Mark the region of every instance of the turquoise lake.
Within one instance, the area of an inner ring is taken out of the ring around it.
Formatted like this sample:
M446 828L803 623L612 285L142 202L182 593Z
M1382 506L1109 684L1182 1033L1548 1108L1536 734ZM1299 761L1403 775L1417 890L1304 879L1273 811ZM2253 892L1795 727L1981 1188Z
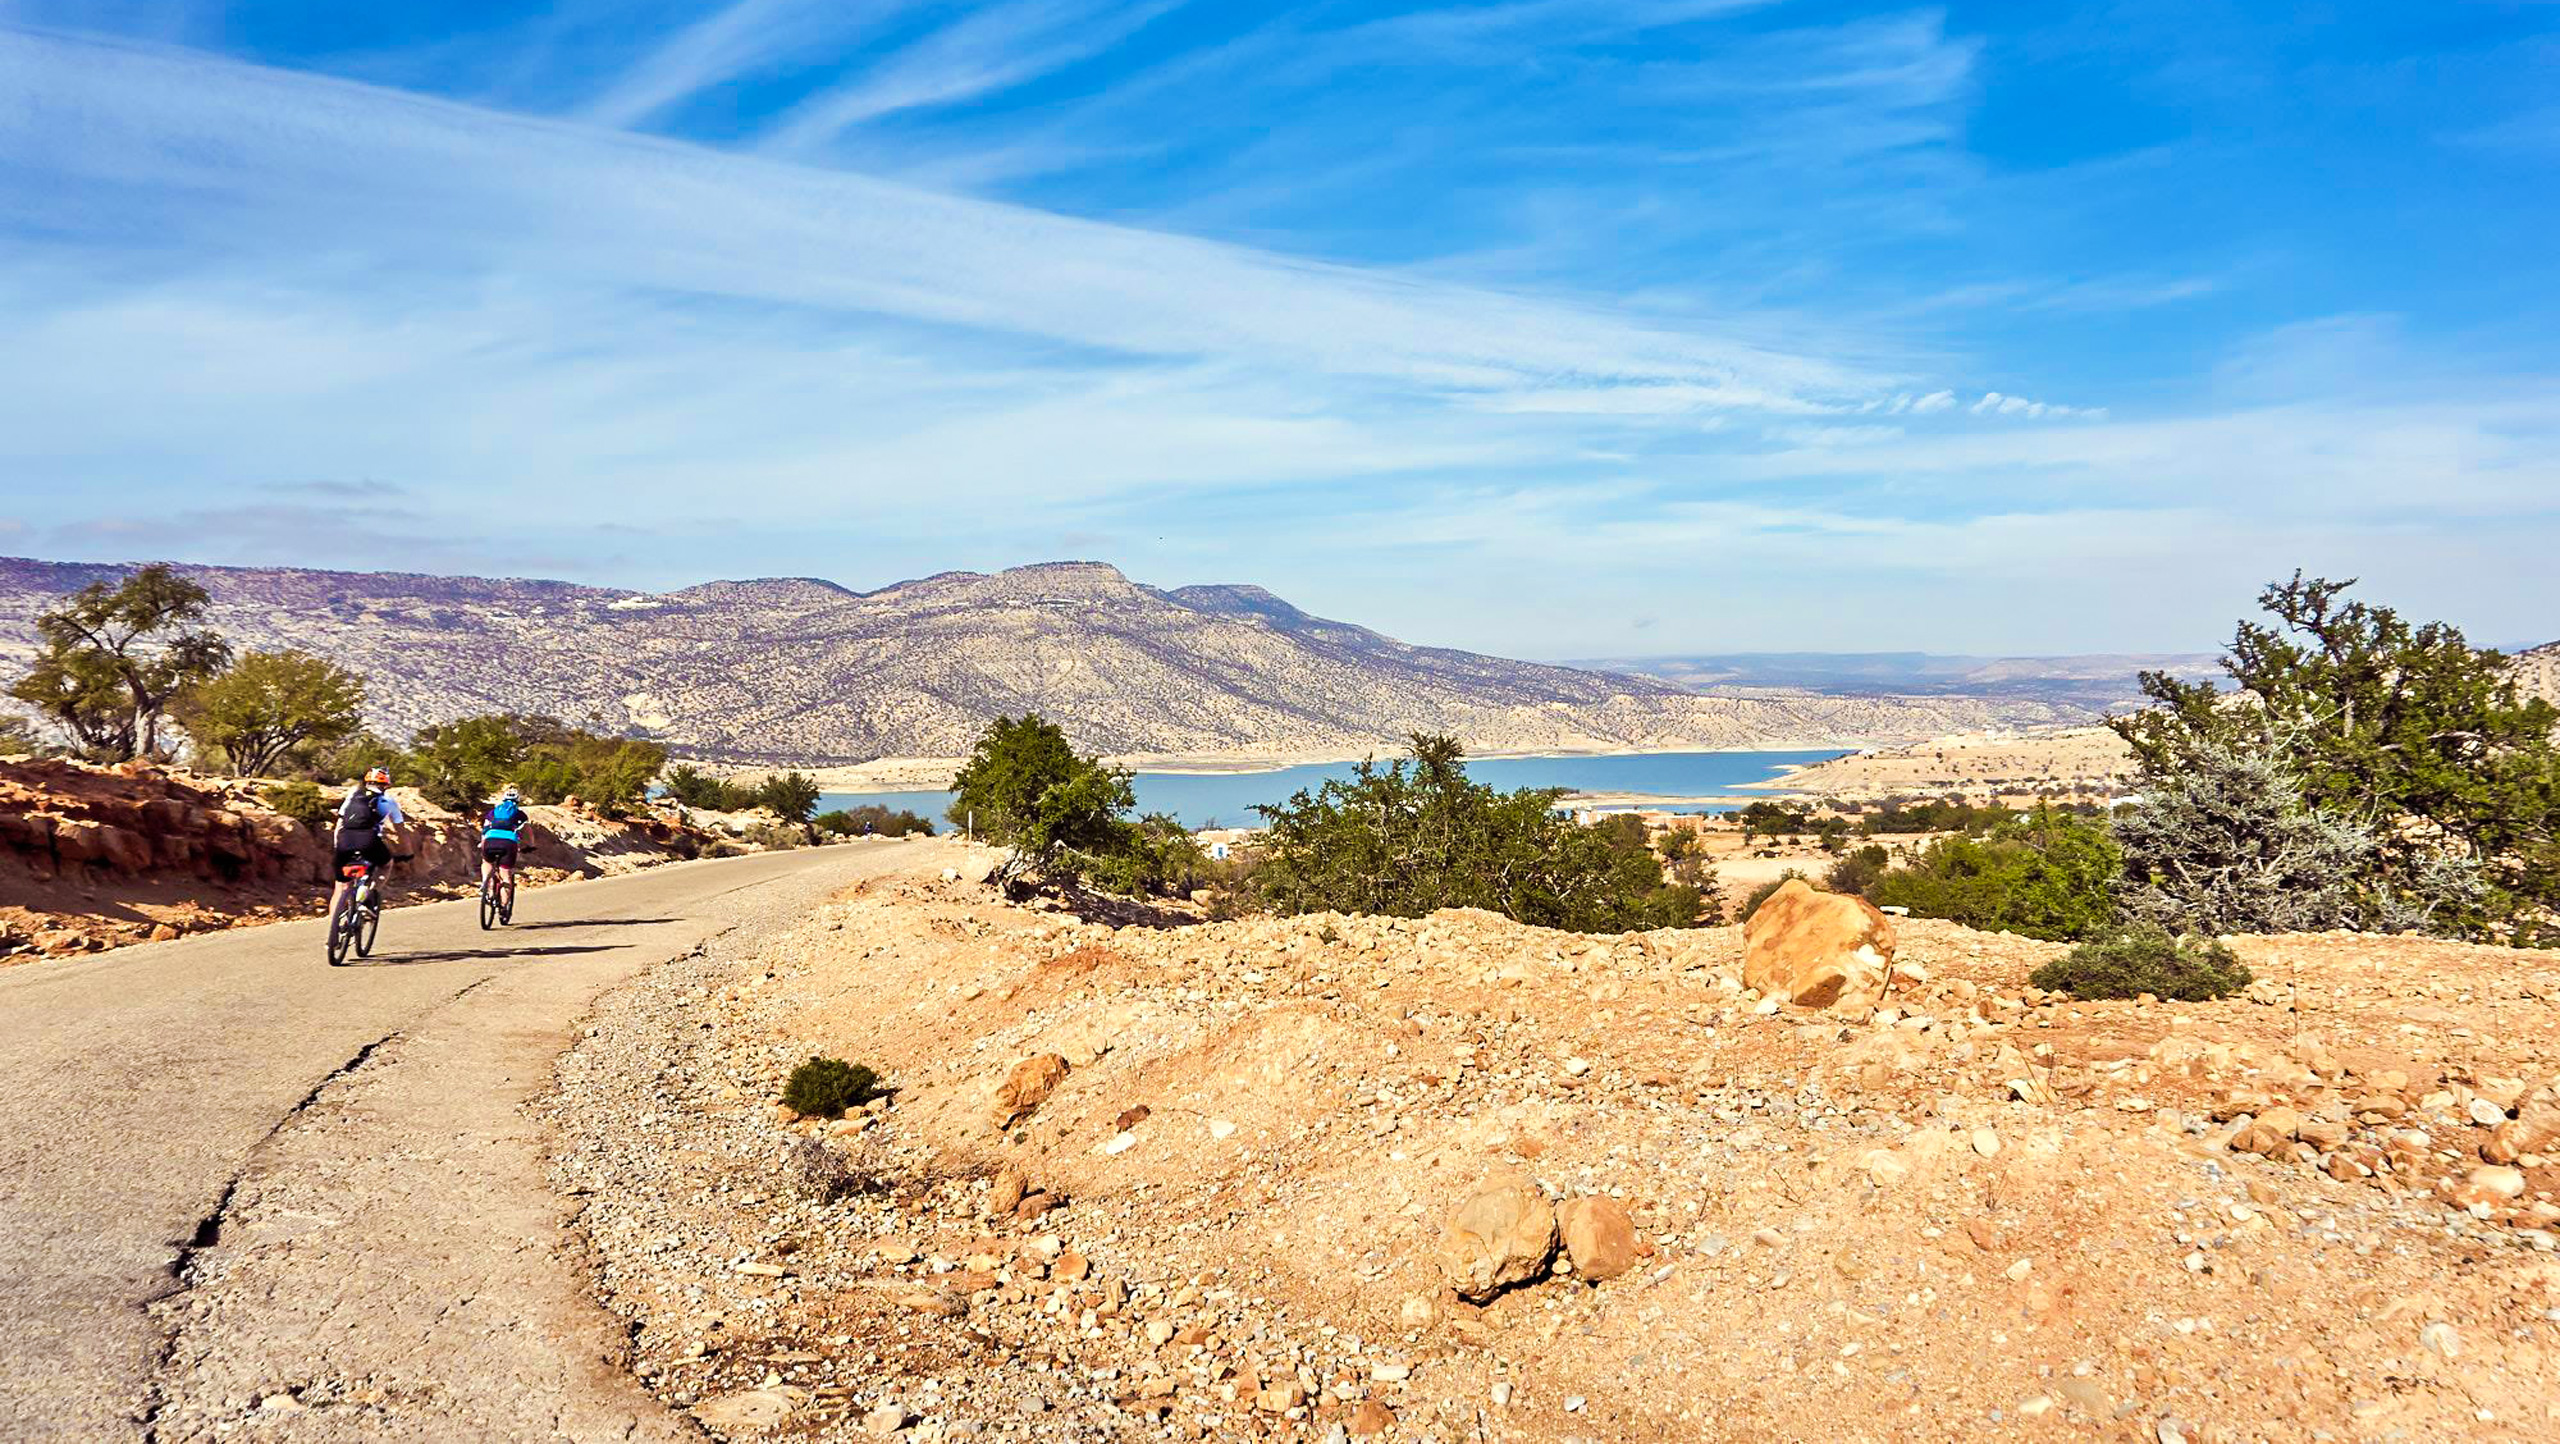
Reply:
M1767 782L1781 770L1843 755L1840 750L1707 752L1469 759L1467 769L1472 778L1504 790L1558 786L1575 792L1670 799L1641 805L1679 812L1727 811L1733 804L1675 800L1727 795L1740 785ZM1283 803L1298 790L1315 788L1327 778L1349 776L1353 762L1297 766L1256 773L1216 774L1138 772L1133 782L1139 812L1169 812L1188 827L1259 825L1254 805ZM945 790L823 794L819 810L874 804L922 813L940 824L953 796Z

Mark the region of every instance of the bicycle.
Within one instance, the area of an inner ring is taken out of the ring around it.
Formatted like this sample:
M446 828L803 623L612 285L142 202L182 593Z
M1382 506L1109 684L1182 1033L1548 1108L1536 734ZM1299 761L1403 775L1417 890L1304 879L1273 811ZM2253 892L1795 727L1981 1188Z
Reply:
M493 863L489 865L481 886L479 919L482 930L511 923L516 888L515 863Z
M340 874L349 882L349 892L344 906L330 920L327 939L327 958L330 966L343 966L351 948L359 959L371 956L378 932L382 903L378 882L371 864L361 859L343 866ZM396 853L393 860L406 860Z

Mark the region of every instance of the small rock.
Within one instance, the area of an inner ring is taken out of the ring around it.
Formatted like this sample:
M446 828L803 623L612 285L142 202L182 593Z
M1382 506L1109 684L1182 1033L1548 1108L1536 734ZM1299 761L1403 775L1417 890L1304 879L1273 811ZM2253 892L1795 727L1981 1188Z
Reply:
M1362 1400L1353 1411L1348 1422L1348 1434L1357 1437L1372 1437L1385 1432L1395 1424L1395 1414L1377 1400Z
M1103 1144L1100 1151L1106 1155L1116 1156L1127 1151L1135 1146L1138 1140L1134 1133L1122 1131L1116 1133Z
M1000 1215L1012 1213L1029 1191L1026 1177L1018 1167L1008 1164L999 1169L995 1177L989 1201L989 1212Z
M775 1389L755 1389L722 1396L704 1402L693 1409L694 1417L707 1427L731 1430L768 1428L783 1421L795 1407L791 1397Z
M1559 1243L1555 1212L1525 1179L1512 1177L1492 1180L1461 1204L1444 1230L1438 1258L1444 1276L1462 1297L1481 1302L1514 1285L1533 1281L1545 1273Z
M1993 1128L1985 1126L1972 1129L1970 1136L1970 1143L1974 1153L1986 1158L1996 1156L2001 1146L1999 1136Z
M2474 1097L2469 1103L2466 1110L2473 1123L2483 1127L2493 1127L2507 1120L2506 1111L2485 1098Z
M885 1403L875 1407L865 1414L861 1425L867 1434L882 1436L892 1435L905 1428L910 1417L902 1405L895 1403Z
M2460 1353L2460 1341L2454 1326L2442 1321L2437 1321L2426 1324L2420 1332L2419 1341L2424 1348L2447 1360L2457 1358Z
M1618 1277L1636 1264L1638 1253L1634 1222L1623 1204L1602 1194L1571 1199L1558 1212L1558 1223L1564 1247L1577 1275L1597 1281Z
M1214 1140L1223 1140L1234 1135L1238 1127L1234 1122L1223 1119L1211 1119L1207 1125L1207 1131Z
M1006 1127L1037 1109L1066 1077L1069 1071L1068 1061L1059 1054L1047 1053L1024 1058L1015 1065L996 1089L990 1112L998 1127Z
M1513 1385L1508 1381L1497 1381L1491 1387L1490 1394L1491 1402L1497 1407L1508 1407L1513 1397Z

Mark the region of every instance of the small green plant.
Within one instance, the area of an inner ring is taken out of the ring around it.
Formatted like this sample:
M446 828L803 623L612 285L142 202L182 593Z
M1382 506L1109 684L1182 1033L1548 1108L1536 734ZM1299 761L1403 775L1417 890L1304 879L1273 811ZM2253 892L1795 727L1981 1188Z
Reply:
M2131 999L2146 993L2163 1000L2208 1001L2238 993L2254 980L2251 971L2227 948L2214 939L2175 936L2155 924L2136 924L2112 935L2079 945L2070 954L2041 966L2030 979L2037 988L2067 993L2076 999Z
M1778 877L1760 885L1747 894L1735 915L1735 922L1747 922L1769 898L1775 894L1787 881L1802 879L1810 881L1804 872L1790 867L1782 872Z
M872 1098L879 1093L879 1078L871 1067L814 1054L808 1061L796 1067L787 1080L780 1101L801 1115L834 1118Z
M275 811L308 828L318 828L330 817L334 809L318 787L310 781L293 781L265 787L262 791L263 800Z

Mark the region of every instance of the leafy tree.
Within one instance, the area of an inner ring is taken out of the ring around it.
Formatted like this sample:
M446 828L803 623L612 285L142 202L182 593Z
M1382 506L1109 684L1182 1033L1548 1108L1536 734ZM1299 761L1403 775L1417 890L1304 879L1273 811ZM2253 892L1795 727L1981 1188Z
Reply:
M2126 874L2117 882L2116 897L2126 917L2187 933L2316 931L2344 927L2381 928L2424 927L2439 907L2477 901L2456 885L2452 896L2419 897L2386 887L2374 870L2381 843L2375 831L2306 804L2301 781L2276 751L2251 747L2230 736L2202 739L2180 770L2146 779L2141 801L2121 810L2111 826L2125 854ZM2445 881L2477 872L2453 869L2448 859Z
M1834 893L1866 896L1890 868L1889 855L1884 845L1869 843L1845 853L1825 872L1822 886Z
M1790 880L1805 879L1806 875L1798 869L1787 868L1776 877L1752 888L1736 911L1736 922L1747 923L1766 902Z
M2211 748L2276 755L2299 780L2302 807L2372 831L2375 847L2361 884L2368 893L2433 899L2429 925L2465 935L2549 943L2560 890L2560 747L2553 741L2560 710L2520 693L2503 655L2470 646L2458 629L2438 621L2413 626L2391 609L2348 599L2349 582L2296 574L2263 590L2260 601L2274 623L2241 622L2222 666L2232 687L2145 672L2140 687L2156 706L2111 723L2132 748L2146 789L2205 766ZM2471 861L2485 883L2469 901L2445 871L2448 857Z
M52 750L35 732L26 719L14 716L0 716L0 756L34 755L38 756L49 755Z
M495 794L515 773L528 748L513 718L501 715L484 715L428 726L414 735L412 748L402 763L392 764L396 781L405 775L435 804L457 811L468 811Z
M663 780L669 795L684 806L715 811L741 811L754 805L753 790L738 787L689 763L680 763L667 770Z
M339 744L357 734L366 690L360 677L331 663L297 650L247 652L218 674L185 690L173 700L170 710L199 748L218 754L238 776L267 776L293 752Z
M106 762L162 756L159 729L171 700L188 687L214 675L229 660L229 648L214 632L198 627L211 602L206 591L165 564L143 566L112 589L103 581L90 584L37 619L41 647L32 668L9 692L66 730L83 753Z
M862 836L867 825L873 835L896 837L915 835L934 836L935 828L930 819L909 810L893 810L878 804L866 804L848 809L837 809L818 814L811 823L821 831L841 836Z
M795 770L769 775L755 790L756 802L791 824L806 826L816 810L822 792L814 778Z
M1086 876L1093 862L1127 852L1135 843L1125 813L1135 805L1130 773L1076 753L1060 728L1032 713L1018 718L1000 717L988 726L954 780L955 799L947 815L956 824L973 818L981 835L1013 850L1002 871L1008 879L1030 875L1066 880Z
M376 766L406 771L409 757L401 748L368 730L359 732L336 745L319 750L303 770L313 779L325 782L352 782Z
M2111 926L2115 916L2109 888L2122 870L2122 854L2103 825L2050 808L2037 810L2026 822L2006 822L1983 838L1952 836L1937 839L1909 866L1886 872L1865 894L1878 906L1903 906L1915 916L1952 920L1980 930L2013 932L2048 940L2071 940L2095 935Z
M1383 766L1364 760L1348 779L1328 779L1316 792L1300 791L1285 805L1257 807L1268 825L1253 885L1269 904L1283 913L1329 910L1415 917L1442 907L1481 907L1533 924L1592 932L1690 925L1701 909L1695 890L1664 881L1662 862L1644 842L1642 826L1583 827L1557 810L1560 788L1500 792L1466 777L1461 747L1449 737L1415 735L1407 758Z

